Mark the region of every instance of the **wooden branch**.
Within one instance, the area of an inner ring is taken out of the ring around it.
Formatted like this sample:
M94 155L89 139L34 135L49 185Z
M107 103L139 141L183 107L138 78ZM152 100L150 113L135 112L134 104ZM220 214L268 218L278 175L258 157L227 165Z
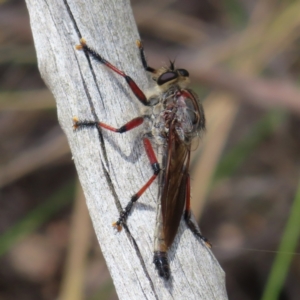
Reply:
M135 206L128 220L128 229L115 234L112 224L119 217L119 209L127 204L130 198L152 175L152 170L143 149L140 137L142 131L138 129L121 135L106 131L99 132L95 129L84 129L74 133L71 120L75 116L82 120L100 120L117 127L122 125L135 116L139 115L140 106L128 88L124 79L93 60L83 52L74 50L80 38L84 37L88 43L108 60L137 80L137 84L144 90L148 85L148 79L143 69L135 43L139 36L128 0L111 1L107 0L95 1L86 0L62 1L27 0L33 34L37 53L39 69L44 80L56 98L59 122L67 136L97 236L120 299L227 299L224 282L224 273L211 252L198 240L193 235L182 222L176 239L169 252L172 276L168 283L159 277L153 263L153 236L154 232L157 195L157 183L150 188Z

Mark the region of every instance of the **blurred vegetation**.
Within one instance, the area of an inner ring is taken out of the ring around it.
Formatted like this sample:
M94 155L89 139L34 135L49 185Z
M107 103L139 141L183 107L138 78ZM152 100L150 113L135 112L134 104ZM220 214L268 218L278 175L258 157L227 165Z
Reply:
M199 218L202 230L215 246L213 250L225 272L229 299L257 300L298 299L300 292L300 258L287 253L299 252L299 212L300 104L299 74L300 66L299 44L300 32L300 2L286 0L158 1L132 0L133 9L150 64L157 67L168 57L177 57L177 63L190 71L194 87L203 101L207 120L207 129L198 148L194 151L191 171L194 214ZM0 1L0 187L0 299L81 299L117 299L110 277L95 237L80 192L74 193L77 178L66 140L57 123L54 99L40 78L25 3L15 0Z

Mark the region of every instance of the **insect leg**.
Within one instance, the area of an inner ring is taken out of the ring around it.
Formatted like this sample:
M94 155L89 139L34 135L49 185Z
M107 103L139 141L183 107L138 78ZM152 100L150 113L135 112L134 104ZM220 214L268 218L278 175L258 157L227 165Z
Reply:
M203 236L200 232L199 226L198 225L191 211L190 206L190 178L188 173L187 175L187 179L186 186L187 184L186 191L186 203L184 215L184 219L188 227L193 233L195 235L204 241L207 247L208 246L210 248L212 247L211 243L208 240L208 239Z
M103 57L94 50L87 45L85 40L83 38L81 39L80 40L80 45L76 45L76 49L79 50L83 50L87 53L88 53L97 61L105 65L113 71L115 72L124 78L131 89L132 91L141 103L147 106L149 104L145 95L133 80L130 76L127 75L116 67L103 58Z
M141 41L139 40L137 40L136 43L140 51L140 54L143 66L146 71L153 73L154 73L157 71L153 68L148 66L144 51L143 45Z
M137 127L143 123L144 119L143 117L138 117L133 119L119 128L115 128L109 125L102 122L88 121L79 121L75 116L73 119L73 126L74 130L76 130L85 127L96 127L98 126L114 132L121 133L123 133Z
M122 228L122 224L125 223L132 208L134 203L139 199L141 195L145 192L156 178L158 175L160 171L160 167L153 149L151 144L148 138L144 138L143 141L145 149L153 170L153 174L149 180L146 183L137 193L133 195L131 199L125 208L121 213L119 218L117 222L113 223L113 226L117 228L119 232Z

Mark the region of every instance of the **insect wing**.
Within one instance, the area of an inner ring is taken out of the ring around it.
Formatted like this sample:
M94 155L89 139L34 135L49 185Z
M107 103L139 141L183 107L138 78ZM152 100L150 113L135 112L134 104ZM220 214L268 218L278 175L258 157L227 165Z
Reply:
M167 248L172 244L178 229L185 203L186 193L186 184L188 168L187 164L189 152L189 146L181 142L174 133L174 130L171 130L169 136L167 156L165 167L165 173L163 177L163 186L161 198L163 225L164 237Z
M198 123L197 130L204 130L205 128L205 123L206 123L205 119L204 110L202 105L199 99L197 94L192 90L190 89L185 90L189 93L190 97L193 101L195 110L197 111L198 117Z

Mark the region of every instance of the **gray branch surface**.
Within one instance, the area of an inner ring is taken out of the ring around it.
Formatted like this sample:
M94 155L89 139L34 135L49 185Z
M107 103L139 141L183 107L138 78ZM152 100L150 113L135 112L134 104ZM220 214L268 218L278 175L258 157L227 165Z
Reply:
M157 275L153 262L153 236L154 232L157 195L157 183L153 184L149 190L139 199L128 220L128 229L116 234L111 224L118 219L120 207L125 207L131 197L153 174L140 139L142 127L121 135L103 130L99 133L96 129L84 129L74 133L72 126L72 119L75 115L81 120L100 120L113 126L119 127L134 117L140 115L141 106L130 91L124 79L93 60L83 52L75 50L75 46L81 37L85 38L88 44L102 54L106 59L131 76L143 90L147 88L149 81L141 63L135 42L139 37L129 1L125 0L112 1L106 0L99 1L59 0L26 0L30 16L31 24L37 55L39 69L44 80L56 98L59 122L67 136L97 236L120 299L227 299L223 272L210 250L194 237L182 221L176 239L169 252L169 257L172 276L167 283Z

